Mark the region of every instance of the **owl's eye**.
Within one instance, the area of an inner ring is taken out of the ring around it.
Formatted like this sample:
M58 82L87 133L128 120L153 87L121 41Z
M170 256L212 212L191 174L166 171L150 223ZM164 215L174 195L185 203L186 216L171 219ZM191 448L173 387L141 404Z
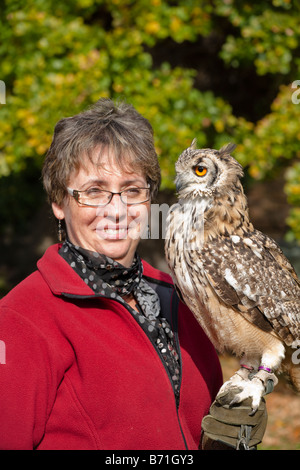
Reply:
M201 177L205 176L207 172L207 168L204 167L200 165L198 165L194 167L194 172L195 170L196 175Z

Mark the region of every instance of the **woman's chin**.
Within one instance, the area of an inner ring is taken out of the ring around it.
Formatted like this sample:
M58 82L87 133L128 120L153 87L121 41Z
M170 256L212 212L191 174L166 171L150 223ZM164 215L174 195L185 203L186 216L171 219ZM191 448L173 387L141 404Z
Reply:
M123 238L111 236L114 234L109 234L111 235L104 239L99 236L94 246L94 250L117 261L121 264L128 266L130 266L132 262L139 240L140 239L135 240L127 236Z

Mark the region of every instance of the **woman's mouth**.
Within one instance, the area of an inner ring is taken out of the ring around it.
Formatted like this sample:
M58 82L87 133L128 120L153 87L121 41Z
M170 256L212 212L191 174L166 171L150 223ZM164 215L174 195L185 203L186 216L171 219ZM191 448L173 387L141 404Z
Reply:
M116 240L123 239L127 238L128 231L127 227L101 227L97 226L96 231L98 236L102 239Z

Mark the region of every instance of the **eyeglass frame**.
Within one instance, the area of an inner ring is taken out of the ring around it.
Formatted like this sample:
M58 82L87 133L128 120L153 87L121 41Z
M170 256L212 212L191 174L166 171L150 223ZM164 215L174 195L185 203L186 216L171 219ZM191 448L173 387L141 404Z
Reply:
M113 199L114 195L119 195L122 203L127 206L128 205L135 205L142 204L150 200L151 196L150 190L150 186L148 183L148 187L144 188L137 187L136 189L145 189L149 190L149 196L146 200L138 202L132 203L128 203L123 201L122 197L122 193L123 193L129 190L130 189L126 189L120 192L114 192L106 190L102 190L102 188L100 191L110 194L110 198L108 202L103 205L102 205L96 204L98 205L87 204L80 202L79 199L80 193L85 193L88 191L86 190L81 191L68 187L66 188L69 195L70 195L75 199L77 203L83 206L92 207L104 207L111 203L112 199Z

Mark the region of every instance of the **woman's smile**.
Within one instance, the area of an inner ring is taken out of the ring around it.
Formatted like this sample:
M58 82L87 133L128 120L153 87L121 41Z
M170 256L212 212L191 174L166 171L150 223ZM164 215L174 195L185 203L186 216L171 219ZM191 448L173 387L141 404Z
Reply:
M102 227L101 224L101 220L97 226L96 231L96 232L99 237L103 239L117 240L127 238L128 232L128 228L126 227L122 227L106 226Z

